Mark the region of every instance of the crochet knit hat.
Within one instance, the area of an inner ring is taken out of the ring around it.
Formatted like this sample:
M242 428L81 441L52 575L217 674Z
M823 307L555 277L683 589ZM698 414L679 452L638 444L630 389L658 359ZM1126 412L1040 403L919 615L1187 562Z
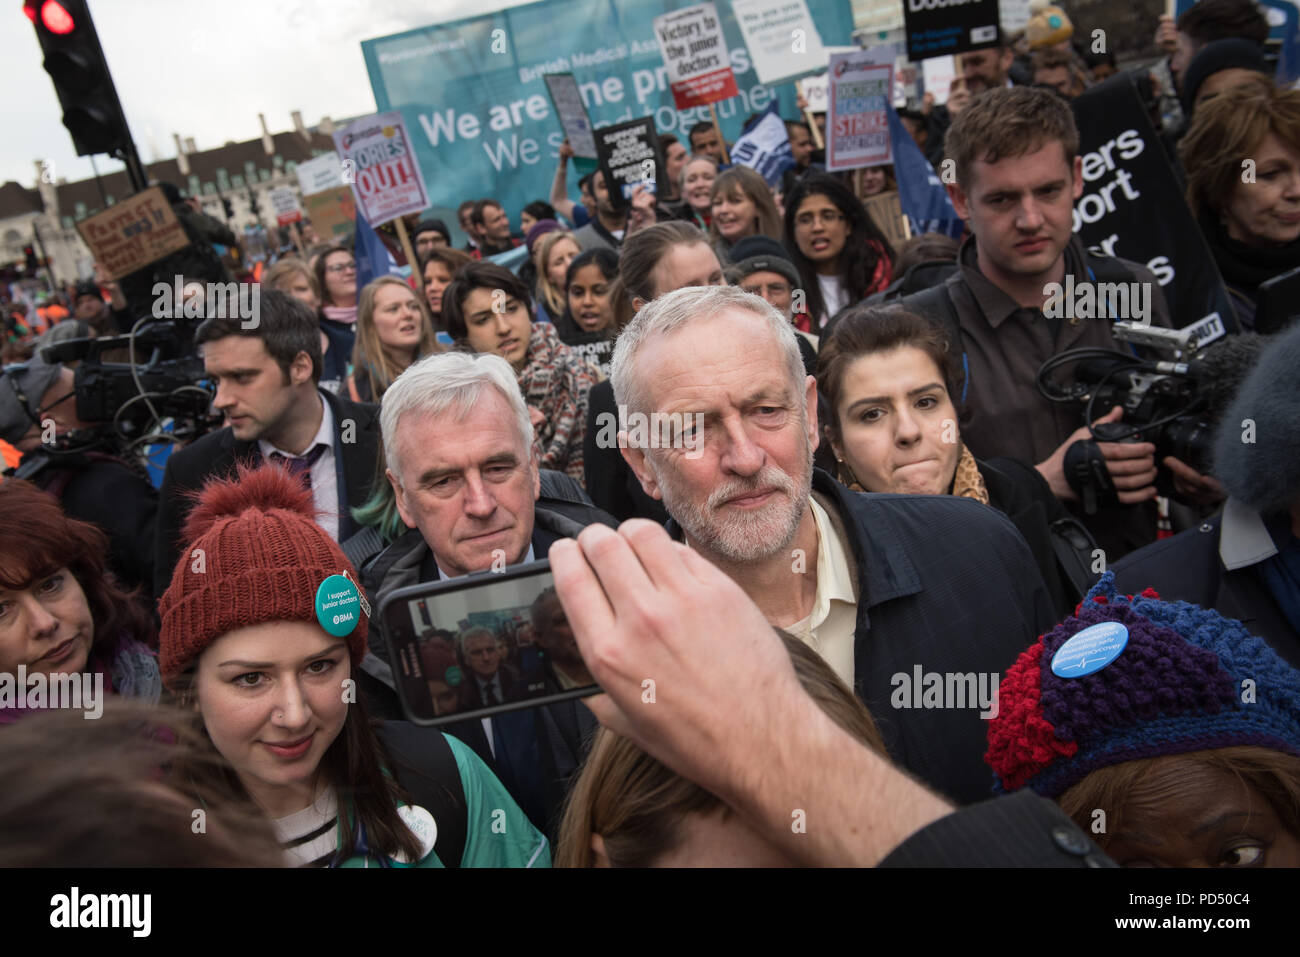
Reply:
M1061 8L1039 0L1033 0L1030 5L1031 16L1025 27L1026 40L1030 49L1035 50L1046 48L1070 39L1073 33L1072 23Z
M232 630L274 621L322 622L317 610L318 589L330 576L347 576L356 582L356 572L339 547L315 521L312 493L281 467L265 465L254 470L241 466L235 478L209 481L200 494L183 530L186 545L174 570L171 583L161 599L160 665L165 685L175 690L176 680L213 641ZM353 603L357 623L350 632L332 631L347 641L354 670L366 652L368 620L363 600Z
M1045 797L1057 797L1094 770L1133 760L1249 744L1300 756L1300 674L1237 621L1185 602L1163 602L1151 588L1136 597L1117 593L1112 572L1107 572L1078 607L1075 613L1019 656L999 685L999 713L988 725L989 750L984 757L995 773L995 792L1011 791L1027 786ZM1127 630L1127 642L1110 663L1095 669L1120 642L1107 643L1106 632L1120 632L1117 623ZM1096 627L1058 657L1062 645L1085 629ZM1079 665L1093 655L1093 669ZM1104 639L1088 648L1089 637Z

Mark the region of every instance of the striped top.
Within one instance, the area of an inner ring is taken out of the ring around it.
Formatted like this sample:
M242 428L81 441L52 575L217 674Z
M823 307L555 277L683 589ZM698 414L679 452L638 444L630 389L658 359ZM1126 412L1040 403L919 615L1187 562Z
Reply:
M274 821L274 827L279 841L291 866L300 867L326 867L337 850L336 832L338 823L338 803L333 787L326 789L320 798L304 809Z

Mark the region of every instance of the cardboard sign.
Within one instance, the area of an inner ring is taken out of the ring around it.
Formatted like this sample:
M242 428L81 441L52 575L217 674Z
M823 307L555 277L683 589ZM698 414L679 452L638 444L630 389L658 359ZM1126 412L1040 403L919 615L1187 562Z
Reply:
M271 191L270 197L272 205L276 214L277 224L281 226L300 221L302 216L297 197L292 188L288 187L279 187Z
M354 195L350 186L342 186L303 197L303 204L305 212L322 241L348 238L355 228L356 210Z
M831 58L829 73L829 107L827 119L827 169L835 171L891 163L893 159L889 132L887 111L893 92L893 64L876 62L878 58L872 51L861 51L857 53L836 55Z
M77 228L105 278L116 280L187 246L190 242L180 222L173 212L160 187L153 187L143 191L77 223Z
M596 159L597 153L590 119L584 106L576 79L572 73L545 74L544 80L562 128L576 157Z
M1227 318L1235 315L1213 257L1187 204L1130 75L1122 73L1093 88L1072 102L1080 137L1079 154L1082 159L1083 195L1075 202L1073 228L1087 246L1098 252L1146 265L1162 287L1175 328L1184 327L1215 311Z
M999 9L998 0L903 0L908 59L919 62L932 57L962 53L995 45L998 39Z
M732 8L750 54L754 69L762 83L774 84L824 70L828 56L805 0L734 0Z
M400 112L393 111L364 117L335 132L334 140L343 164L343 174L352 176L352 185L358 205L372 227L409 214L421 212L430 206L425 184Z
M652 192L661 195L667 191L666 166L660 153L653 119L647 117L601 128L595 131L596 146L611 204L620 209L628 207L633 190L638 186L644 186Z
M343 175L341 161L337 154L329 153L297 165L295 170L299 181L301 193L304 197L334 189L348 182Z
M737 95L738 91L721 22L713 3L705 3L655 18L654 25L676 106L680 110L725 100Z
M896 251L903 242L911 237L902 210L898 192L891 190L863 200L863 204L875 224L886 236Z

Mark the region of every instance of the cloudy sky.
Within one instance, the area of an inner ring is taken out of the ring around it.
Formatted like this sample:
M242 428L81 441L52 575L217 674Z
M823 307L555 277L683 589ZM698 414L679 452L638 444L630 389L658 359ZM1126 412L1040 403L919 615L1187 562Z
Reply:
M90 8L140 155L145 162L175 156L172 131L194 138L200 150L260 136L257 113L265 113L272 133L292 128L291 110L300 109L308 126L327 114L336 118L374 112L375 105L360 48L360 40L518 5L521 0L313 0L90 0ZM11 179L31 188L36 182L36 159L52 159L56 176L74 180L93 176L89 158L76 158L49 75L44 72L37 35L14 0L0 10L0 90L5 91L4 135L0 137L0 184ZM96 157L101 172L121 167L105 157Z

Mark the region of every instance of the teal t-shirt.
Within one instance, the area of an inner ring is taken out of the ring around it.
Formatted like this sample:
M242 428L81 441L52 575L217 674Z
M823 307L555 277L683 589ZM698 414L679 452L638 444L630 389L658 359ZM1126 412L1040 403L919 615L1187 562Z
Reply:
M470 748L456 738L444 735L454 755L461 779L467 807L466 837L461 867L513 867L534 868L551 866L550 848L546 837L535 828L492 772ZM399 812L428 849L424 857L414 863L387 860L390 867L442 868L446 866L432 849L436 823L424 808L403 808ZM341 867L382 867L378 856L371 853L352 857L342 863ZM352 818L350 812L340 820Z

